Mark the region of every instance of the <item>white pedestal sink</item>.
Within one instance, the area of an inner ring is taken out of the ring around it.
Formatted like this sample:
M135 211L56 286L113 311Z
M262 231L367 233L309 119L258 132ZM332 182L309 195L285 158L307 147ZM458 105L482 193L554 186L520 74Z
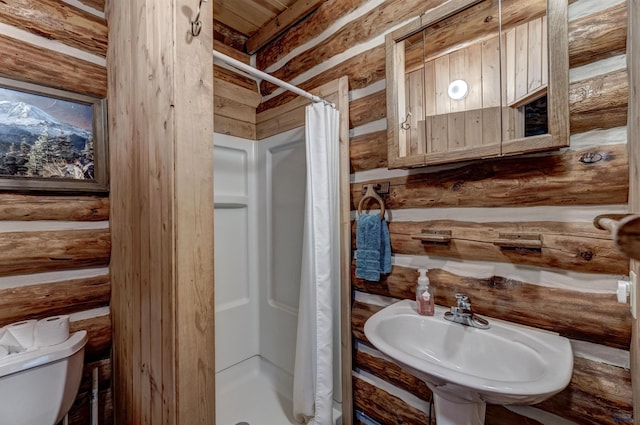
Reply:
M438 425L483 425L486 403L499 404L537 404L567 387L572 374L573 356L569 340L554 333L497 320L491 320L489 329L478 329L445 320L444 313L449 310L437 306L435 316L422 316L417 313L414 301L404 300L389 306L374 314L365 324L365 335L376 348L396 361L424 381L434 393L434 403Z

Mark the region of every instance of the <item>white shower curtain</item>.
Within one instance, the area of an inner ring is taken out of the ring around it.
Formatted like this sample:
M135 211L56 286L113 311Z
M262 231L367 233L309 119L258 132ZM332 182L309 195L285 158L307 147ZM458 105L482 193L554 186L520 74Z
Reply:
M305 214L301 280L294 379L293 411L297 422L317 425L333 425L333 312L340 285L339 178L339 112L332 107L319 102L306 107L306 151L307 173Z

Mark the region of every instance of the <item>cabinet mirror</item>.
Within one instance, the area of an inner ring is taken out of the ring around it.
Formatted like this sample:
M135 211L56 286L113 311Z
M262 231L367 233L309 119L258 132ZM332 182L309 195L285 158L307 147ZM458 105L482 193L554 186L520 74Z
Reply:
M525 2L514 0L451 0L426 13L406 26L388 35L386 39L387 69L387 106L389 153L389 168L412 167L559 148L568 145L568 81L567 2L562 0L532 0Z

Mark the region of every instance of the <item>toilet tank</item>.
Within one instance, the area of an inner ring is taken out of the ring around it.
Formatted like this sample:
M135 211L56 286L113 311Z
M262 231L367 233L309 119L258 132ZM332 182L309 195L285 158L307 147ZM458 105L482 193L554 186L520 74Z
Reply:
M68 411L76 397L82 375L84 359L84 348L87 341L87 331L75 332L68 340L60 344L9 355L0 360L0 418L2 423L14 425L56 425Z

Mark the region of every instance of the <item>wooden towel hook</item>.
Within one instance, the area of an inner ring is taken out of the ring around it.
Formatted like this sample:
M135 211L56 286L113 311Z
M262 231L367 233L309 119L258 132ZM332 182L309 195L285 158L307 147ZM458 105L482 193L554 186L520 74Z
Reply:
M358 207L358 215L362 214L362 210L365 200L369 199L369 198L373 199L379 203L380 207L380 217L381 221L384 217L385 211L385 206L384 201L378 194L375 189L375 184L369 184L365 186L366 192L359 202Z

